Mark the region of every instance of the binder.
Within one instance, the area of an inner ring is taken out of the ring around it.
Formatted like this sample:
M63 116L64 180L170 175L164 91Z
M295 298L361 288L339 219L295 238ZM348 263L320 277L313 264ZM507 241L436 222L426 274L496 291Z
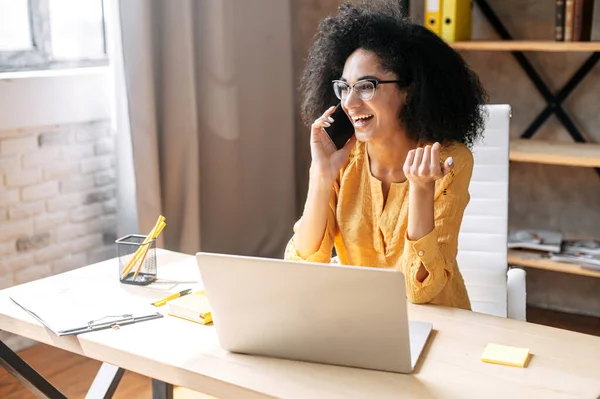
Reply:
M110 328L117 329L122 326L163 317L163 314L157 311L149 304L122 301L118 298L108 298L105 292L103 296L99 293L77 290L58 290L60 291L41 293L37 292L36 295L12 295L10 299L39 322L58 336L73 335Z
M471 0L443 0L442 5L442 17L441 36L445 41L449 43L457 41L467 41L471 39L472 23L471 10Z
M436 34L441 36L441 20L442 16L441 9L441 4L442 0L425 0L425 26L430 30Z
M402 16L406 18L410 17L410 0L400 0L400 7L402 14Z

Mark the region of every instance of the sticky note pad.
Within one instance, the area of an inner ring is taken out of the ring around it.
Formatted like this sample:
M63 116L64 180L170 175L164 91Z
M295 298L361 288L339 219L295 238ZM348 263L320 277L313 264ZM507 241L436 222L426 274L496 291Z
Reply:
M519 367L525 367L530 355L530 350L527 348L522 348L489 343L486 347L481 357L481 361L485 362L510 366Z

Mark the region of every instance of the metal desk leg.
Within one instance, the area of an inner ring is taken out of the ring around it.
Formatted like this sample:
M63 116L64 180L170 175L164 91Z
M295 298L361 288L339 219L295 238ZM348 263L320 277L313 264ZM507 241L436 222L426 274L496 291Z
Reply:
M30 390L36 397L44 399L68 399L62 393L30 366L6 345L0 340L0 365L16 378L19 382Z
M116 390L125 370L111 364L103 363L86 395L85 399L110 399Z
M152 379L152 399L173 399L173 385L154 379Z
M67 397L63 394L0 340L0 366L4 368L37 397L41 399L67 399ZM90 388L86 395L86 399L108 399L112 398L125 371L124 369L118 367L107 363L103 363ZM153 399L173 399L173 385L158 380L152 379L152 385Z

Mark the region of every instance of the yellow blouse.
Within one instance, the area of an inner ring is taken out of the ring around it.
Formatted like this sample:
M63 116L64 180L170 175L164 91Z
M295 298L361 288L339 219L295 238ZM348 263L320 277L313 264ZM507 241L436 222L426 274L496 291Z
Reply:
M453 171L435 183L434 209L435 217L435 229L417 241L407 239L408 211L408 181L392 184L384 208L381 182L371 174L364 143L357 143L334 185L330 199L330 208L323 240L318 251L304 259L296 252L293 236L286 247L285 259L326 263L330 263L334 244L340 264L385 268L399 270L405 274L407 297L412 303L431 303L467 309L471 308L465 285L456 260L458 235L464 211L469 201L468 189L473 167L473 155L467 147L458 143L443 147L441 153L442 161L451 155L455 161ZM421 262L430 274L422 283L415 278ZM293 226L295 233L300 221Z

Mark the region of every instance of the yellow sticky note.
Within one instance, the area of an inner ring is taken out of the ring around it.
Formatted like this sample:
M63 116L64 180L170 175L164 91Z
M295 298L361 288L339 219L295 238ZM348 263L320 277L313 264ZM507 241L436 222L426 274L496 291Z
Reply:
M481 361L485 362L510 366L525 368L530 355L530 350L527 348L522 348L489 343L486 347L481 357Z

